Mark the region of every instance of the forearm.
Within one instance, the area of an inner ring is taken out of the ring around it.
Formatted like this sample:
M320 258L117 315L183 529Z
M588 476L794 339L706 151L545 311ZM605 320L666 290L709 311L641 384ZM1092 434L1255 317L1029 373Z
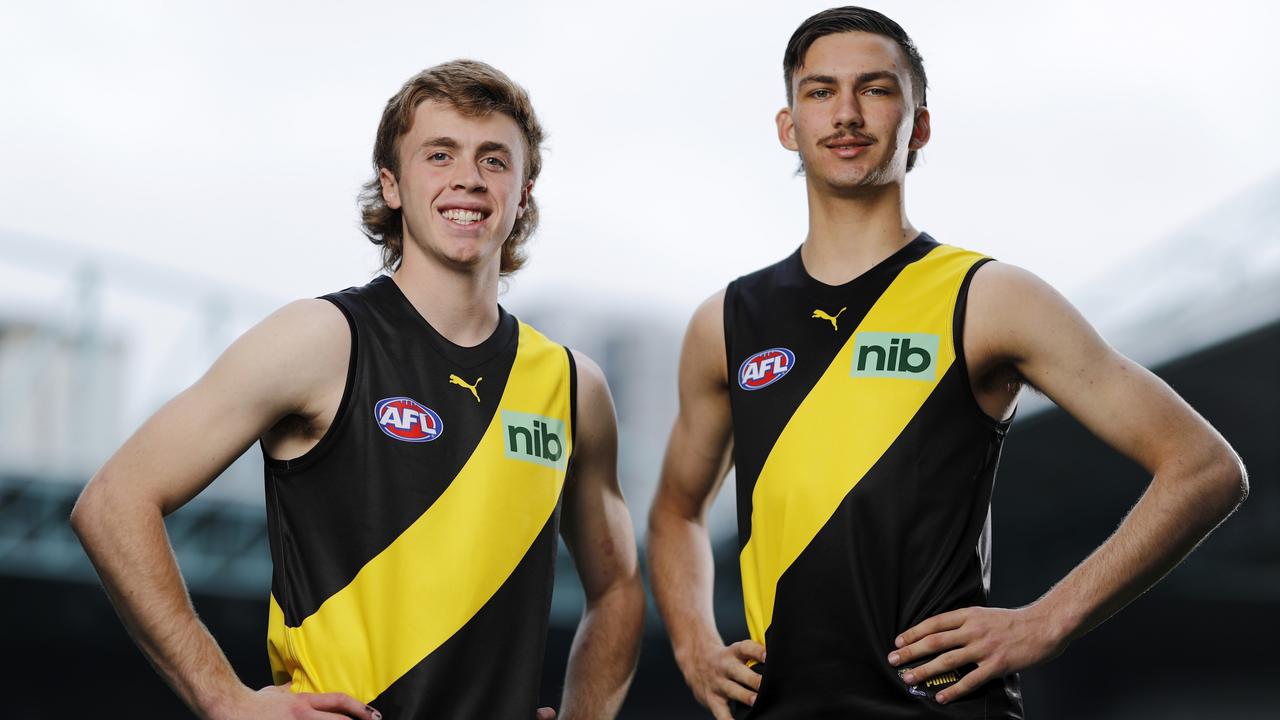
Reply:
M1237 507L1247 493L1247 484L1235 455L1228 450L1194 469L1174 469L1157 473L1150 486L1112 536L1034 605L1043 612L1053 631L1066 643L1087 633L1151 587L1178 564L1220 523Z
M655 508L650 520L649 553L652 588L657 604L672 641L675 657L682 670L686 669L689 657L700 647L709 643L724 644L715 624L713 603L714 565L708 531L703 523Z
M109 597L131 636L158 672L192 710L202 717L214 717L239 695L248 692L209 633L195 615L169 544L160 510L120 498L92 483L78 502L72 516L72 525L100 576Z
M588 605L577 630L569 659L559 720L590 720L616 717L634 673L643 628L644 592L639 577L635 576L617 584Z

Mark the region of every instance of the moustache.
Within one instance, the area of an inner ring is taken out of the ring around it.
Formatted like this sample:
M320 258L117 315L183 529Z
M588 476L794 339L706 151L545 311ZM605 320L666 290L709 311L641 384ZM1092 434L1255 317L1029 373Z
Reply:
M870 144L877 141L874 137L862 133L845 131L843 130L839 132L823 138L818 141L818 145L826 146L833 142L850 138L857 141Z

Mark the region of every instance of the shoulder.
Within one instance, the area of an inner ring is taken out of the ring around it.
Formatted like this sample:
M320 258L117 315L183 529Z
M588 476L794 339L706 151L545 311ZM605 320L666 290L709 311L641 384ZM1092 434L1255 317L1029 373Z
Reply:
M333 355L345 361L351 345L351 331L347 318L337 306L323 299L302 299L290 303L275 311L243 336L254 348L259 348L291 363L307 364L313 361L323 361Z
M969 308L977 307L1001 317L1016 318L1023 315L1038 313L1056 307L1069 306L1065 298L1048 283L1030 271L1012 264L991 260L981 265L974 273L969 290Z
M600 366L590 357L585 353L579 350L570 348L569 352L573 358L577 376L578 402L580 408L593 404L597 404L610 398L610 393L606 377Z
M987 262L976 271L970 284L966 314L966 338L971 336L1004 357L1018 358L1025 355L1029 349L1044 342L1047 336L1065 337L1082 329L1092 332L1087 322L1065 297L1044 280L1026 269L1003 262Z
M718 336L722 341L724 334L724 306L727 288L722 288L701 302L695 310L690 320L689 327L690 334L696 333L700 335Z
M280 308L238 338L215 364L210 375L240 378L236 385L265 392L305 399L318 385L341 380L345 377L351 346L351 334L347 320L340 310L327 300L305 299L292 302Z
M594 456L600 448L614 447L616 443L616 417L612 398L604 372L597 363L586 354L576 349L570 349L577 373L576 416L574 435L578 447L589 456ZM581 457L584 453L575 451Z

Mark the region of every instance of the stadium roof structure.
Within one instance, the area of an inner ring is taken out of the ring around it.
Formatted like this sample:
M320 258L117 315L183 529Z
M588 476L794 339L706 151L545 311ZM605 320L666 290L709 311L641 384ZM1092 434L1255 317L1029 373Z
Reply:
M1280 320L1280 173L1236 196L1133 257L1116 264L1071 295L1071 299L1114 347L1148 368L1154 368L1253 331ZM1021 415L1032 414L1053 406L1041 396L1023 398Z

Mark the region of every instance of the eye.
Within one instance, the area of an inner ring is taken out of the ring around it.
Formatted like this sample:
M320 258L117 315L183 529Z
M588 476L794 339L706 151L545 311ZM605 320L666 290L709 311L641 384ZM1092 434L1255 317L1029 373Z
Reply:
M444 162L448 160L449 156L443 152L439 151L432 153L428 156L428 160L432 162Z
M887 96L891 94L891 92L888 88L880 87L870 87L865 90L864 93L872 96Z
M834 94L831 90L827 89L820 88L811 92L810 96L817 99L825 99L833 96Z
M494 169L505 170L507 167L507 163L499 157L489 156L481 160L482 163L489 166Z

